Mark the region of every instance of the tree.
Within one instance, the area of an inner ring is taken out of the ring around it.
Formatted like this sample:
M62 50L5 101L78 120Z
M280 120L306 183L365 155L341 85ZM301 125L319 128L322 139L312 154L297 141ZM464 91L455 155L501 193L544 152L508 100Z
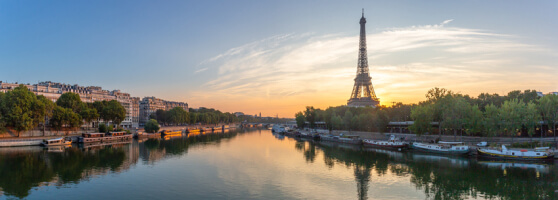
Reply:
M83 102L81 100L80 96L76 93L70 92L68 92L63 94L57 99L56 103L57 105L62 107L71 109L74 113L79 113L81 110Z
M458 130L461 131L469 114L469 107L470 107L469 103L465 101L463 97L457 95L453 96L448 94L444 99L443 103L442 118L445 127L452 129L454 134L454 140L456 137Z
M544 120L549 128L548 129L554 133L554 142L556 142L556 123L558 120L558 95L544 95L540 100L538 107L539 112L542 113L542 120Z
M98 131L101 133L106 133L107 132L107 128L106 124L100 124L98 127Z
M378 110L380 111L376 112L375 122L374 124L377 131L381 133L384 133L386 130L390 120L385 110Z
M85 107L83 108L82 108L80 113L79 114L83 120L89 124L92 121L99 118L99 114L95 108L91 108Z
M339 116L335 114L331 118L331 124L332 130L341 130L343 127L343 119Z
M118 126L125 118L126 116L126 110L119 102L115 100L111 100L110 102L109 100L104 108L103 113L106 118L106 120L111 121Z
M466 117L464 127L467 134L470 135L474 133L477 133L482 131L483 123L483 113L480 109L478 105L469 106L467 113L469 114Z
M176 125L187 123L189 122L189 119L190 117L187 111L186 111L181 107L175 107L167 112L166 115L167 121Z
M492 137L496 136L500 129L500 124L501 120L499 108L493 104L488 104L490 105L485 106L485 110L483 114L483 119L482 123L484 132L486 136L491 137Z
M435 107L431 104L424 104L426 105L421 105L414 107L411 111L411 117L414 121L414 122L410 127L411 130L418 136L431 132L432 127L433 111L433 107Z
M301 112L299 112L295 114L295 118L297 125L298 128L304 128L305 122L305 117L303 113Z
M316 119L317 115L316 110L313 106L307 106L305 111L304 114L306 121L308 121L310 125L310 128L314 129L316 126Z
M499 114L501 116L502 122L502 127L504 127L507 132L508 135L512 136L512 140L513 142L513 137L516 136L519 131L522 127L522 125L521 121L523 112L525 105L525 104L520 101L516 99L513 99L505 101L501 107Z
M160 128L159 125L156 120L152 119L150 119L146 124L144 128L145 131L149 133L156 133L159 129Z
M347 130L351 130L352 126L351 127L352 122L353 114L350 110L346 110L344 114L343 120L344 126L345 129Z
M165 123L166 125L166 119L167 119L166 115L166 111L161 109L157 109L159 110L156 110L155 115L156 113L156 119L158 122L159 123L164 125Z
M36 97L33 93L29 91L27 87L23 85L19 85L19 86L3 95L0 108L2 108L2 117L4 121L8 127L13 127L17 132L19 137L20 132L28 130L36 126L38 121L33 118L37 112L33 112L33 106L37 107L37 101Z
M56 105L55 103L45 97L41 95L39 95L38 97L37 95L37 100L41 102L44 106L44 109L41 111L44 113L40 114L44 117L43 118L41 122L43 123L43 137L46 130L46 122L52 115L54 108Z
M538 112L537 106L531 101L524 105L523 108L521 115L522 117L522 123L523 127L527 129L528 136L531 137L531 141L535 131L535 129L538 125L541 120L541 117L540 112Z
M61 130L62 127L67 126L72 128L76 128L81 126L82 121L80 116L76 113L75 113L69 108L64 108L59 106L55 106L50 122L51 126L56 130Z

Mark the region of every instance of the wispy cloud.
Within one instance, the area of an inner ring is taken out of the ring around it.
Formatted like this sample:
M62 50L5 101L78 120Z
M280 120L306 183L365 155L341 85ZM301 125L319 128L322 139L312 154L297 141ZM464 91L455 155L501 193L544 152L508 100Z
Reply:
M556 81L552 82L551 74L558 74L554 50L522 42L515 36L482 30L445 26L454 20L449 19L439 24L386 29L379 33L367 35L369 62L376 92L381 99L391 101L415 102L421 99L430 87L444 87L466 93L471 92L499 92L503 90L528 88L550 90L549 86L557 87ZM277 102L299 108L305 105L338 105L346 103L351 91L356 70L358 43L358 36L307 34L278 35L234 48L207 60L202 64L218 68L216 79L206 82L204 86L212 90L214 95L225 96L233 101L248 98L259 98L263 100ZM542 59L535 65L547 67L548 73L538 74L539 80L544 79L549 81L527 81L532 79L519 73L527 66L534 65L529 59L528 54L535 54ZM518 76L526 79L510 80L509 76ZM208 93L200 90L199 95Z
M194 70L194 74L195 74L205 71L209 69L209 67L203 67L205 68L201 68L195 71Z

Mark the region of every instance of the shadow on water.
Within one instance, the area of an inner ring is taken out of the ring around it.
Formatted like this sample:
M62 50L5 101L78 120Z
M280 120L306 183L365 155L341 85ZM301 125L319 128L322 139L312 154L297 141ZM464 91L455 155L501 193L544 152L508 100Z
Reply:
M368 189L370 185L371 176L381 177L388 174L403 177L407 177L417 190L423 191L428 199L468 199L473 198L496 199L558 199L558 194L554 191L558 190L558 167L553 163L524 163L501 161L479 160L472 158L424 154L409 151L405 152L368 148L363 148L359 146L325 142L318 142L310 140L303 140L296 138L295 149L303 154L307 162L314 162L317 154L323 154L324 164L330 168L339 165L352 168L357 186L358 199L368 199Z
M95 177L112 173L126 171L140 160L147 163L153 163L164 158L186 154L189 148L207 145L217 145L223 141L236 136L240 132L228 130L224 132L204 134L194 134L178 137L111 143L75 144L71 147L53 147L45 148L36 146L28 147L20 147L0 148L0 197L4 195L19 198L24 198L28 196L32 188L48 185L59 187L69 183L75 183Z

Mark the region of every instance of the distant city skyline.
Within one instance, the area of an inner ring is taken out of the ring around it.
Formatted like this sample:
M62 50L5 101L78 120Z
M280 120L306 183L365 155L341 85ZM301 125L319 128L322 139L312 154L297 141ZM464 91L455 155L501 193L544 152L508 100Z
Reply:
M192 107L206 107L228 112L241 112L266 116L292 117L306 106L323 107L345 105L350 97L356 71L358 52L359 19L363 7L366 20L368 54L370 71L376 93L383 106L392 102L415 103L425 99L424 95L429 88L438 87L473 96L483 92L505 94L512 90L534 89L545 93L558 91L558 38L558 1L497 1L481 2L413 1L379 2L361 1L317 2L313 1L281 2L233 1L229 2L151 1L105 1L85 2L63 1L0 1L0 79L7 82L34 83L41 81L50 81L122 90L136 97L154 96L164 99L186 102Z

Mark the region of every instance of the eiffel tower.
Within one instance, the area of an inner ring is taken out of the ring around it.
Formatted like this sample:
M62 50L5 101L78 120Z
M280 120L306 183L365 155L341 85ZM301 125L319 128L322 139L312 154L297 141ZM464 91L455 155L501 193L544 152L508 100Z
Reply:
M376 97L369 73L369 69L368 65L367 56L366 36L365 29L366 20L364 17L364 8L363 10L362 17L360 20L360 29L359 52L357 74L352 92L351 97L348 101L348 106L353 107L364 107L368 106L375 107L379 104L379 98Z

